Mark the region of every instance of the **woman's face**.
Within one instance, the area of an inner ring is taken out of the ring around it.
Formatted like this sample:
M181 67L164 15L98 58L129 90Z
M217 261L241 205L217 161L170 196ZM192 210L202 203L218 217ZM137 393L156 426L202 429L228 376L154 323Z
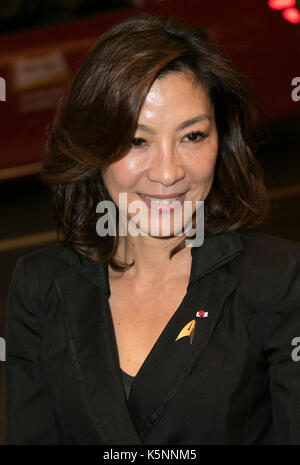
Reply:
M127 193L127 206L132 202L138 200L147 210L141 216L148 217L148 228L145 232L150 235L162 235L162 216L168 214L171 219L170 235L174 234L178 227L178 214L183 221L187 222L183 217L183 202L192 201L192 214L196 208L196 201L204 201L209 193L213 182L215 165L218 151L218 138L212 105L202 86L194 83L187 73L178 72L169 74L155 81L149 91L144 102L139 115L137 129L132 143L132 147L122 159L112 164L102 173L104 182L115 204L120 208L119 199L119 193ZM166 204L152 203L144 197L167 196L177 197L183 194L177 203L182 208L173 210ZM129 212L122 207L120 211L128 221L136 216L139 211ZM143 221L134 221L141 229L145 229ZM151 233L150 226L158 228L159 234ZM159 215L151 219L151 213L154 209Z

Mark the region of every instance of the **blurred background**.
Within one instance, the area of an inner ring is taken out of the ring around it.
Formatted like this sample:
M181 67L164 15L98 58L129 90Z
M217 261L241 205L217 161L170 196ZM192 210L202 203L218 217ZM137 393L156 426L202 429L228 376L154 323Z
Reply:
M300 1L294 0L154 0L30 0L0 0L0 337L4 337L5 329L7 293L13 269L17 260L21 255L45 246L55 240L55 225L51 215L49 190L40 182L39 173L45 145L47 125L53 116L60 97L67 83L82 62L88 51L101 33L123 19L144 12L174 16L208 28L212 36L227 53L246 76L261 105L263 112L262 129L265 141L264 146L257 155L265 170L266 183L272 193L272 209L268 220L258 229L291 240L300 241L300 159L299 155L300 111ZM3 364L0 360L0 445L3 440Z

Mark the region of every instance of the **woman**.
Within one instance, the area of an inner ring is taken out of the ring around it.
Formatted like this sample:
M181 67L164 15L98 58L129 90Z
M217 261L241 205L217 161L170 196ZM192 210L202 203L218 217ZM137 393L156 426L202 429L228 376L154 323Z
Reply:
M297 346L300 330L300 248L298 243L252 231L267 215L269 202L261 168L254 156L257 106L242 77L211 41L203 29L168 18L141 15L127 19L102 35L80 68L62 102L49 132L48 155L44 162L43 179L51 186L60 237L57 243L19 258L10 287L6 333L7 360L5 367L6 422L5 437L6 444L292 444L300 443L300 375ZM105 236L103 218L115 226ZM204 242L195 237L204 222ZM117 225L132 226L123 236ZM169 221L167 234L163 222L165 216ZM187 217L183 206L192 205ZM127 206L120 201L120 194L125 195ZM204 216L198 213L204 203ZM140 216L133 208L139 204Z

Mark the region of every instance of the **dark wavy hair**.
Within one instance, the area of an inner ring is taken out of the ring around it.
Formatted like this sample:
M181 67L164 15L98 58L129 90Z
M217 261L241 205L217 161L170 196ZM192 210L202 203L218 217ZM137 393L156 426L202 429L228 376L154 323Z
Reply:
M100 237L95 230L99 216L96 212L96 205L103 200L112 200L102 179L102 170L127 154L131 147L141 106L154 80L167 74L182 71L192 72L195 80L205 88L213 105L219 140L219 147L213 184L205 202L205 212L204 223L206 236L258 225L266 218L270 204L269 194L264 184L262 167L253 154L257 148L257 129L259 117L259 107L244 77L210 38L207 30L181 21L176 18L141 14L120 22L101 35L77 72L62 98L55 117L48 129L48 142L41 175L42 180L51 187L55 217L57 222L57 237L62 239L65 245L94 260L108 262L114 269L123 270L132 265L118 263L115 258L119 236ZM184 240L170 252L170 258L185 246Z

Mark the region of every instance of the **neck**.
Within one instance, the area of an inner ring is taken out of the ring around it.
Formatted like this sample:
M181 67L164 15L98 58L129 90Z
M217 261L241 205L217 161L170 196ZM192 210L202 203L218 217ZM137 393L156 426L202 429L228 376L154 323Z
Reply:
M128 279L140 279L145 283L150 283L168 281L179 277L186 274L191 264L192 257L190 247L185 247L177 253L170 259L169 257L170 251L180 243L183 238L182 237L163 238L147 236L147 237L140 236L136 237L130 236L125 237L120 237L119 244L116 255L116 259L122 262L130 263L134 260L135 264L125 272L111 272L111 277L120 277L125 274Z

